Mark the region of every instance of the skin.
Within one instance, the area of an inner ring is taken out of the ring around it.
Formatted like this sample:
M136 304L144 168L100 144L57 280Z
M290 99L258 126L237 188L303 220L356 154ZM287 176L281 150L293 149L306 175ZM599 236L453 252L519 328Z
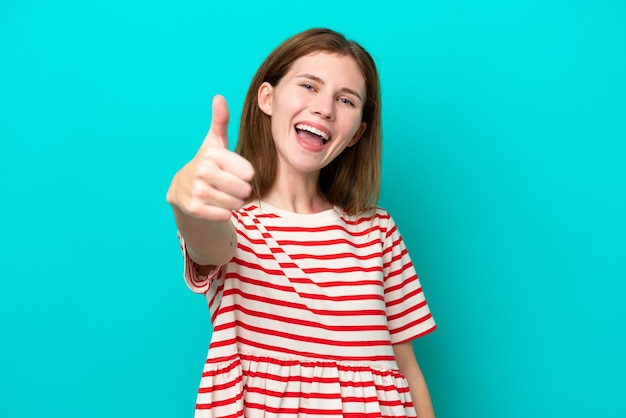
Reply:
M299 58L275 87L265 82L259 87L258 104L261 110L272 118L272 133L278 156L278 178L273 187L264 198L268 203L294 211L308 213L331 207L323 204L323 197L318 190L318 181L320 170L327 165L347 147L354 145L359 139L367 126L362 120L363 105L366 95L365 82L356 63L351 57L325 53L318 53ZM294 128L298 124L304 124L325 132L330 136L329 142L320 149L310 147L300 141Z
M350 57L321 52L299 58L275 87L265 82L258 88L258 107L271 118L272 133L278 156L278 173L276 182L263 199L270 205L297 213L315 213L332 207L318 190L319 172L346 148L355 144L367 128L362 119L363 106L366 95L364 80L355 61ZM216 266L227 263L233 256L237 243L235 228L230 220L231 211L240 209L251 192L250 182L254 175L254 169L248 161L228 149L227 129L229 114L225 99L220 95L213 97L211 126L196 155L174 175L166 198L173 209L178 230L184 238L190 257L198 266L199 274L206 274ZM410 343L394 344L394 354L400 370L407 379L417 414L421 418L433 418L434 414L429 392ZM313 146L300 138L295 128L296 124L304 124L326 133L331 139L323 146Z
M227 129L229 115L225 99L219 95L214 97L212 104L212 119L211 126L201 146L193 159L177 172L172 181L166 197L173 209L177 226L186 243L188 251L193 261L200 265L202 270L209 270L211 266L222 265L231 259L236 248L236 236L234 226L230 221L231 211L241 209L245 198L252 192L250 182L254 175L254 169L249 162L237 154L228 150Z
M434 418L435 414L427 385L418 363L415 357L414 351L411 342L405 342L393 345L395 357L400 371L406 378L408 382L411 395L418 418Z

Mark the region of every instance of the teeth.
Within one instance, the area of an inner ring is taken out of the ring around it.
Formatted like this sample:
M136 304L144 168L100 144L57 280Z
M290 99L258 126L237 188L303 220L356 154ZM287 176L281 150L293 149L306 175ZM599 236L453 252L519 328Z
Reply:
M310 126L303 124L297 124L295 127L296 129L301 130L307 131L319 136L325 140L323 141L327 141L330 139L329 138L328 134L322 131Z

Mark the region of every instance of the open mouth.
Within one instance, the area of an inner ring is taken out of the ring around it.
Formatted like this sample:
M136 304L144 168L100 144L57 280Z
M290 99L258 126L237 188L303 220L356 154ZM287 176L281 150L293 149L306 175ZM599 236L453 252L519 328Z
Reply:
M296 132L300 138L306 141L311 142L316 142L322 145L324 145L330 141L330 135L326 132L305 124L297 124L295 127Z

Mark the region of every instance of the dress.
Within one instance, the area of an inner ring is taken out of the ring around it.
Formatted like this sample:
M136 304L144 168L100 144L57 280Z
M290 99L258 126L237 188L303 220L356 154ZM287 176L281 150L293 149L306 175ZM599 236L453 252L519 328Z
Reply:
M238 233L238 247L232 260L206 276L199 276L180 238L185 262L185 281L192 291L205 294L213 326L212 337L197 396L196 418L230 417L305 417L309 418L348 417L415 417L407 381L399 372L391 344L408 341L432 331L436 327L405 246L393 220L385 210L378 208L366 215L350 216L336 208L307 216L282 210L263 202L252 202L232 215Z

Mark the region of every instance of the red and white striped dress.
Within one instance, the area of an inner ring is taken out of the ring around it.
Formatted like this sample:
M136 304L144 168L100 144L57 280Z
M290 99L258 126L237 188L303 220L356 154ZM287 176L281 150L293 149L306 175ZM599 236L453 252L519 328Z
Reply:
M238 245L234 258L207 276L199 276L181 241L185 262L185 281L192 291L206 295L213 325L212 338L197 397L196 417L307 417L312 418L345 417L415 417L407 380L399 373L391 344L408 341L434 330L435 325L417 276L402 239L391 217L382 208L360 216L348 216L337 208L314 214L303 215L278 209L264 202L255 202L233 213L232 220L238 232Z

